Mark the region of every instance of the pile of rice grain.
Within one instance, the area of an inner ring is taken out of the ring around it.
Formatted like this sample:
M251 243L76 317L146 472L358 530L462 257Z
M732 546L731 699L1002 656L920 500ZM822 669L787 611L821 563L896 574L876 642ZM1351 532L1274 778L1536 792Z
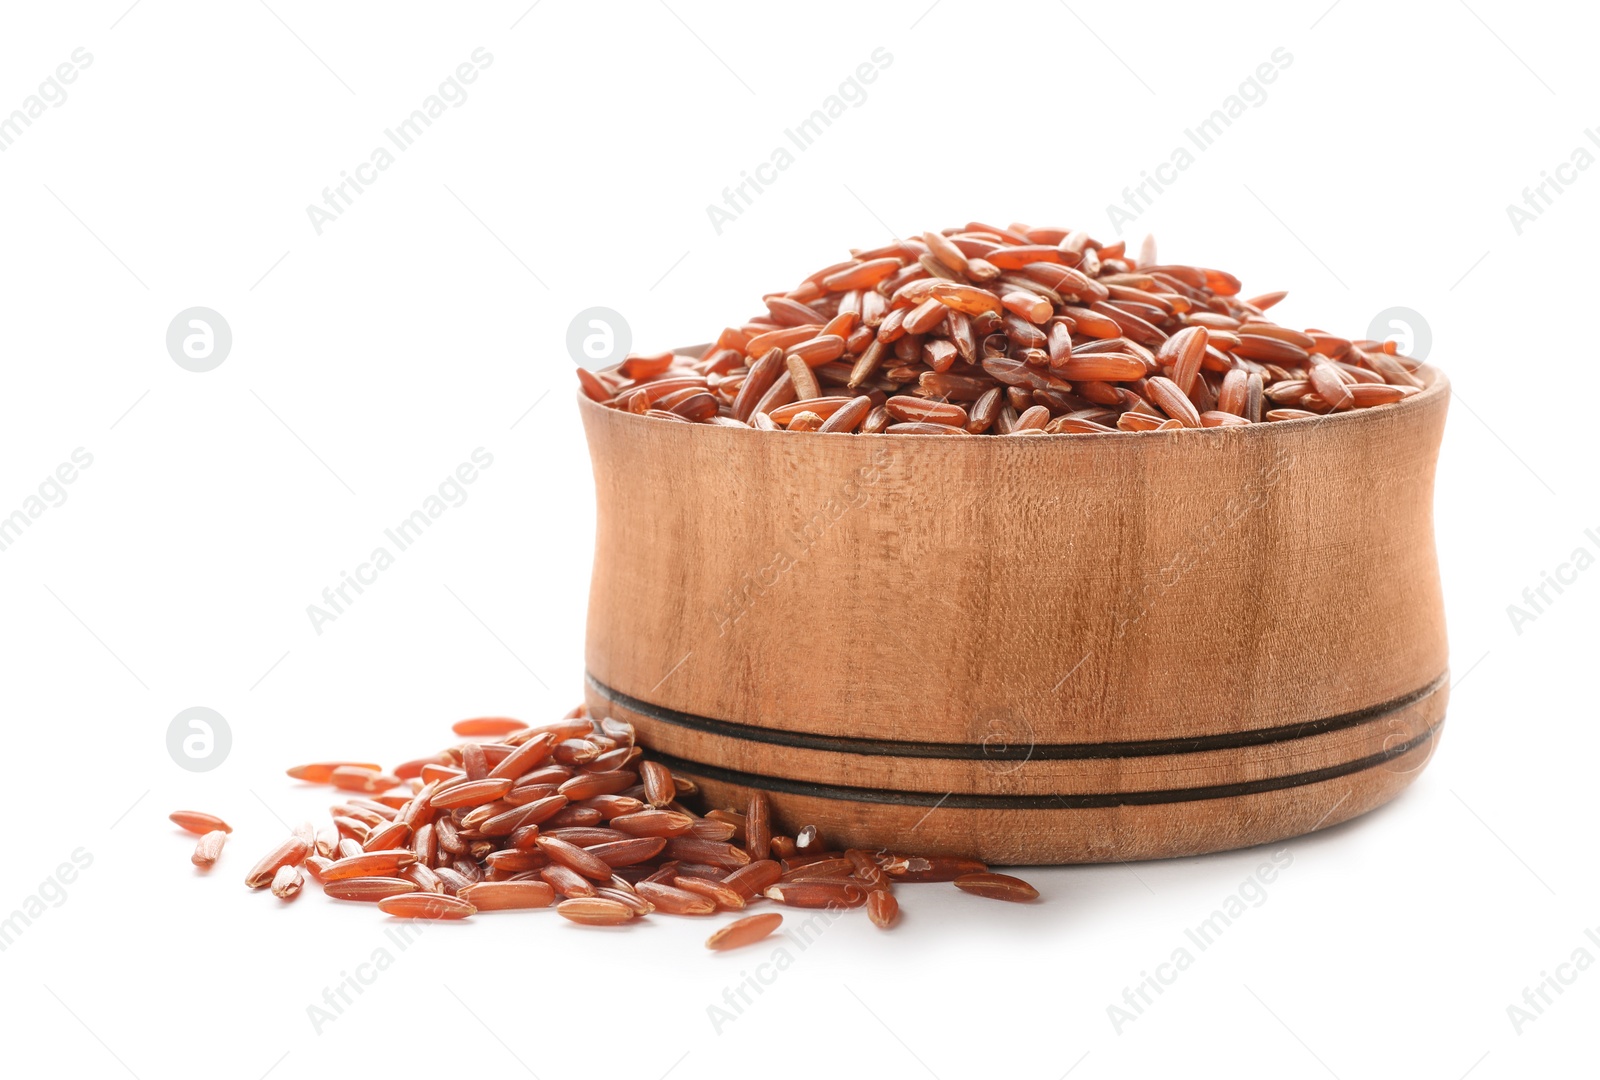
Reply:
M763 314L722 332L701 358L672 354L632 354L610 369L578 372L585 394L608 407L665 420L775 430L849 433L1042 435L1212 427L1281 421L1391 404L1424 388L1417 363L1398 355L1393 342L1345 339L1316 329L1294 330L1275 323L1264 314L1285 296L1281 291L1241 300L1239 279L1221 270L1159 263L1149 239L1137 259L1121 243L1102 244L1082 231L973 223L865 250L810 275L791 291L767 295Z
M622 925L654 913L688 916L739 915L763 901L787 908L842 910L861 907L874 924L887 930L899 918L898 885L945 881L972 895L1022 903L1038 898L1033 886L966 858L831 848L813 825L786 835L776 830L765 794L756 791L744 807L695 811L696 784L646 757L627 722L593 716L581 705L560 721L533 727L511 718L487 717L457 722L453 732L464 740L388 771L371 762L323 761L291 767L289 777L341 792L325 824L303 823L266 852L245 875L245 884L288 901L300 896L309 877L333 900L373 904L385 914L402 918L462 919L480 912L547 908L577 924ZM201 837L190 860L204 872L218 864L232 829L222 818L201 811L176 811L169 818L181 829ZM716 929L706 944L721 951L761 940L783 922L780 912L750 914Z

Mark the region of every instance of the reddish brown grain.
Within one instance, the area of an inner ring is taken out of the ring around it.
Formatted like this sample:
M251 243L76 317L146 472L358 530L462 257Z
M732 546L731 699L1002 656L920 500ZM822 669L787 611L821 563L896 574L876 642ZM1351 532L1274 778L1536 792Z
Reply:
M220 828L203 834L197 843L191 858L192 864L203 869L210 869L219 858L228 837L228 832Z
M982 872L957 876L953 883L963 891L988 898L1016 902L1026 902L1037 898L1039 894L1035 888L1021 879L1008 875L989 872Z
M176 811L169 815L169 820L188 832L202 836L214 831L231 833L232 829L223 819L207 813L196 811Z
M475 914L478 909L465 899L444 894L416 892L398 894L379 899L376 905L386 914L402 918L414 918L448 920L461 919Z
M612 926L626 923L635 917L635 912L627 905L616 900L602 897L567 898L555 906L557 913L571 921L585 925Z
M769 936L782 924L783 916L777 912L765 912L733 921L715 931L706 941L707 948L718 951L725 951L753 944Z
M1284 298L1280 291L1241 301L1238 278L1217 268L1155 263L1153 241L1131 253L1123 242L1102 242L1080 229L970 226L895 241L808 275L796 289L764 297L765 310L741 327L726 327L702 359L664 352L632 355L603 373L579 372L584 395L611 408L681 422L799 432L916 435L985 434L1086 434L1238 425L1236 421L1200 421L1200 413L1221 412L1253 424L1374 407L1399 401L1393 389L1356 392L1349 384L1422 388L1413 363L1397 357L1393 343L1360 341L1276 324L1263 313ZM1282 384L1319 379L1315 394L1286 399L1273 393ZM1317 358L1338 361L1347 375L1335 385L1330 371L1315 372ZM1280 409L1257 409L1252 378ZM1156 414L1176 422L1151 423L1141 417ZM1014 418L1002 407L1008 387ZM841 387L854 392L847 400L835 400Z

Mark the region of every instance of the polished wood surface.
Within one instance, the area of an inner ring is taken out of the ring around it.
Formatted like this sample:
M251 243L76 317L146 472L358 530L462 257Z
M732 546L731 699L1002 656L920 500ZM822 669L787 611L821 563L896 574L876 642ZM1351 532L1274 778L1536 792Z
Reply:
M580 397L596 478L598 521L587 638L591 706L635 721L645 744L707 774L708 793L769 787L780 822L825 824L856 842L890 844L910 813L923 847L1018 863L1187 854L1291 835L1314 825L1318 792L1351 789L1327 824L1390 799L1428 758L1444 713L1447 653L1431 516L1433 471L1449 396L1445 378L1428 369L1429 389L1399 404L1326 418L1220 429L1039 437L838 436L685 425L612 411ZM1052 809L1004 803L1055 796L1092 804ZM1276 789L1215 794L1252 783Z

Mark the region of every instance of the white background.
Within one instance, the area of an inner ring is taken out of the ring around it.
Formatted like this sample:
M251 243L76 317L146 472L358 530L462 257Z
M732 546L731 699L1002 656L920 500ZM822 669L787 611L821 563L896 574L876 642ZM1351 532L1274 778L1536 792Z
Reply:
M1582 946L1599 960L1600 880L1594 857L1596 569L1518 631L1506 609L1581 546L1600 554L1593 468L1593 273L1600 170L1585 172L1518 234L1505 209L1582 145L1594 113L1593 15L1577 5L1471 1L1124 5L1102 2L808 4L493 2L449 12L430 4L115 2L6 6L0 21L0 115L16 108L80 46L94 61L0 156L0 514L15 510L80 446L94 462L0 558L9 805L0 916L24 905L78 848L93 861L0 956L0 991L12 1068L85 1076L332 1076L375 1067L439 1074L642 1077L817 1074L920 1076L1516 1077L1589 1073L1600 972L1590 968L1519 1034L1506 1009ZM1264 850L1150 864L1032 870L1042 902L1003 908L937 885L903 890L904 924L888 935L847 917L804 950L791 940L719 957L700 948L707 922L663 917L623 932L589 932L539 912L436 927L398 953L376 911L307 895L288 907L241 886L242 871L294 821L324 813L328 795L286 781L285 764L337 754L393 762L443 746L451 720L488 712L551 720L579 699L593 498L564 335L576 311L602 304L625 314L639 349L697 343L851 247L971 219L1074 225L1111 237L1106 210L1280 46L1293 57L1266 94L1126 230L1132 244L1153 230L1166 258L1233 269L1251 293L1289 287L1282 320L1361 337L1375 313L1395 305L1419 312L1455 388L1435 503L1456 685L1440 753L1402 799L1369 817L1284 846L1293 860L1249 912L1120 1033L1106 1012L1269 857ZM481 446L494 463L429 532L319 636L305 610ZM479 46L494 57L469 92L319 236L305 213ZM893 58L865 95L719 236L705 213L880 46ZM225 363L205 375L179 369L163 344L172 316L196 304L222 312L235 338ZM197 704L228 718L233 751L214 772L183 771L165 749L168 721ZM195 874L167 811L209 808L235 823L235 839L212 876ZM396 956L351 1007L318 1032L306 1008L383 946ZM720 1030L707 1010L783 946L795 961Z

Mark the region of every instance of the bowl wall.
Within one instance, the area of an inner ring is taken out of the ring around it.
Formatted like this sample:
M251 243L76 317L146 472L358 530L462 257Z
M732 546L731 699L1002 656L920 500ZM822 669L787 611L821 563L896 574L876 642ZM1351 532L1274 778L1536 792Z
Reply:
M642 740L729 805L762 788L786 826L814 823L850 844L975 853L995 862L1060 862L1182 854L1257 843L1337 822L1393 797L1428 759L1444 716L1447 652L1431 517L1433 473L1449 395L1444 377L1428 369L1429 389L1394 405L1317 419L1191 431L1024 437L802 435L673 423L626 414L580 398L596 479L598 519L586 649L591 705L636 722Z

